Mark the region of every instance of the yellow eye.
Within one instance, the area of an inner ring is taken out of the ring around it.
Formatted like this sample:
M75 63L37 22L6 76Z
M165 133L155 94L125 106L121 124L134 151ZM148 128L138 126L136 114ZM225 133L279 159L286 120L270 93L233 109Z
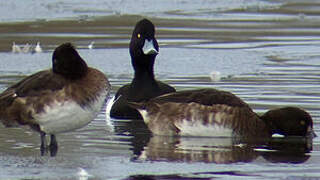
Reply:
M137 36L139 39L141 36L140 32Z

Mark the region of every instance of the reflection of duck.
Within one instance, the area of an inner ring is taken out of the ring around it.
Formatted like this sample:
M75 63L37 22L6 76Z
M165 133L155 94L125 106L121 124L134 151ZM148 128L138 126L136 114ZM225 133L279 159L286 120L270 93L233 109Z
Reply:
M306 154L312 149L312 139L296 138L294 140L286 138L284 139L277 139L277 142L268 140L266 141L245 140L229 138L210 138L166 136L153 136L150 140L142 153L137 159L145 161L159 161L182 162L200 162L224 164L240 162L250 162L256 159L257 157L262 156L267 160L271 162L289 162L302 163L306 161L310 156ZM280 153L282 157L279 157Z
M210 138L202 137L204 138L194 137L154 136L153 136L150 140L148 144L144 149L142 154L139 158L139 160L157 161L184 162L195 162L216 163L223 164L227 163L242 162L249 162L256 158L258 154L251 146L244 146L234 145L232 138Z
M3 124L8 127L18 125L28 125L34 130L40 133L41 137L41 150L42 155L46 149L46 134L50 134L51 138L50 147L51 155L55 155L57 151L58 146L56 141L55 134L70 131L85 126L98 114L109 92L110 88L109 82L103 73L93 68L88 67L85 62L70 43L60 45L55 50L52 57L52 69L41 71L28 77L13 85L3 92L0 96L0 118Z
M310 153L313 147L312 142L312 138L292 137L289 137L285 138L274 138L269 141L265 148L272 151L261 151L261 155L267 160L270 162L277 163L302 163L309 159L310 157L309 153Z
M130 50L131 60L134 70L134 77L131 83L124 86L119 89L115 96L115 100L113 105L111 109L110 116L114 118L121 119L142 119L138 111L128 106L127 102L130 101L139 102L148 100L151 98L167 93L176 91L174 88L166 84L156 80L154 76L154 72L153 68L156 56L159 51L159 47L157 41L155 37L155 29L153 23L146 19L143 19L137 23L133 32L131 39L130 46Z
M181 162L200 162L211 163L226 164L240 162L250 162L256 160L259 156L263 156L267 160L271 162L289 162L302 163L306 161L310 156L305 153L310 152L310 144L312 144L312 139L296 138L293 140L286 138L277 139L277 141L273 140L257 141L253 139L249 140L229 138L190 137L168 136L153 136L150 140L137 160L146 161L158 161ZM279 157L280 153L282 157Z
M272 110L267 113L260 118L246 103L236 96L228 92L211 89L199 89L197 90L190 90L177 92L164 95L154 98L146 102L140 103L130 103L131 106L136 108L140 112L149 128L154 134L163 135L201 136L225 136L229 137L233 136L248 137L271 137L272 133L281 133L286 136L304 136L312 131L312 120L309 114L300 109L291 107Z

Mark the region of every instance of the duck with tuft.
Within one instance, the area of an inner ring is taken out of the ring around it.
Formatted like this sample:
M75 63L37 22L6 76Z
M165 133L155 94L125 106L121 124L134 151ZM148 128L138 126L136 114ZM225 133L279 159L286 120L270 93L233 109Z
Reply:
M53 53L52 60L52 68L38 72L23 79L19 82L13 85L0 94L0 121L7 127L11 127L19 125L28 125L34 130L40 133L41 139L41 152L42 156L48 150L50 150L51 155L55 156L58 150L58 146L55 135L59 133L71 131L83 127L92 121L100 111L110 91L110 85L106 76L98 70L87 66L86 62L82 59L74 47L71 43L65 43L56 48ZM49 146L47 146L46 139L46 134L51 134L51 141Z
M243 100L229 92L207 88L209 89L188 90L171 93L157 97L145 102L129 102L130 106L137 109L141 114L148 127L154 134L172 136L195 136L218 137L230 137L253 138L271 138L272 134L278 132L276 128L282 128L286 136L304 136L304 133L297 132L291 129L300 129L297 131L311 131L312 127L312 120L310 116L306 115L305 111L299 109L293 108L288 112L284 112L283 117L277 115L284 109L276 109L267 113L260 118ZM290 113L294 116L297 115L302 115L299 120L294 120L291 126L285 123L289 123Z
M131 83L123 86L117 92L113 103L110 111L110 115L112 118L123 119L142 119L142 118L138 111L128 105L128 101L133 102L139 102L146 101L157 96L172 92L176 92L174 88L162 82L156 80L154 74L154 64L156 56L159 52L159 48L158 43L155 37L155 28L152 22L146 19L143 19L137 23L133 32L130 43L130 48L131 62L134 69L134 77Z

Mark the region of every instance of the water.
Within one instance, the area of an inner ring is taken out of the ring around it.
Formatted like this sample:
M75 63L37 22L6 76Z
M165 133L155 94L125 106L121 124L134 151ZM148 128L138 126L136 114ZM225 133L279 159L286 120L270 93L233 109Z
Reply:
M177 90L210 87L232 92L247 102L257 113L262 113L271 108L286 106L298 106L308 111L313 116L315 132L320 135L320 111L319 81L320 5L317 1L286 0L278 1L269 0L261 1L256 0L244 1L229 0L220 2L214 0L200 1L182 0L153 2L138 0L133 2L125 0L117 1L110 0L96 1L69 0L65 1L8 1L0 3L0 89L3 90L11 84L28 75L51 66L52 50L60 43L70 41L77 45L80 54L90 66L98 68L107 75L113 87L111 96L123 85L129 82L133 75L128 49L128 44L135 22L146 16L155 23L161 51L156 60L155 69L157 78L174 86ZM143 124L109 119L103 109L98 117L87 126L76 131L57 135L59 150L57 157L39 156L40 136L27 128L7 129L0 125L0 179L115 179L120 180L145 179L262 179L319 179L320 137L310 140L293 138L285 140L277 139L270 142L243 142L226 138L175 138L151 136ZM36 54L14 54L10 52L13 41L20 44L41 42L44 52ZM219 71L222 77L221 81L215 82L209 78L212 71ZM95 41L95 48L90 50L86 47L91 41Z

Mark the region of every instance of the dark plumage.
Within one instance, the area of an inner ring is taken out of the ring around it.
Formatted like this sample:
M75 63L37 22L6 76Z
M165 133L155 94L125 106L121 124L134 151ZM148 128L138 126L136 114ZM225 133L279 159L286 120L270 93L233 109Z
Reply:
M159 51L159 47L157 41L155 37L155 29L153 23L146 19L143 19L137 23L131 37L130 48L131 62L134 69L134 77L131 83L124 86L120 88L116 94L114 103L111 108L110 115L111 117L121 119L140 119L142 118L138 112L138 111L128 106L128 101L137 102L141 102L160 95L175 91L174 88L166 84L156 80L154 76L154 72L153 68L156 56Z
M273 134L280 134L286 136L308 136L310 135L315 136L315 133L313 131L313 124L312 117L305 111L299 108L295 107L285 107L283 108L273 109L268 111L260 117L265 121L265 122L269 128L271 128Z
M110 91L110 85L105 75L96 69L88 67L84 60L81 58L73 46L69 43L65 43L56 48L52 57L52 69L44 70L27 77L5 90L0 96L0 119L3 124L8 127L19 125L28 125L34 130L38 131L41 135L41 150L43 154L46 149L46 145L45 138L46 134L51 134L51 139L50 148L52 155L55 155L57 148L57 143L55 137L55 133L70 131L84 126L90 122L97 115Z

